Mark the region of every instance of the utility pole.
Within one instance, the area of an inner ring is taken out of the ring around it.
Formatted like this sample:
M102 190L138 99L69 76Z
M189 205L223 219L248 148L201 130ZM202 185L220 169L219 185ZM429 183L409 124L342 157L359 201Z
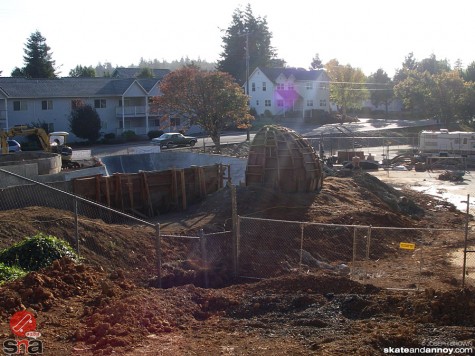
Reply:
M245 48L246 56L245 54L246 72L246 85L245 94L247 95L248 99L248 106L250 110L250 106L249 85L249 62L250 58L249 51L249 32L247 31L243 34L239 36L246 36L246 44ZM250 131L248 126L246 129L247 141L250 141Z

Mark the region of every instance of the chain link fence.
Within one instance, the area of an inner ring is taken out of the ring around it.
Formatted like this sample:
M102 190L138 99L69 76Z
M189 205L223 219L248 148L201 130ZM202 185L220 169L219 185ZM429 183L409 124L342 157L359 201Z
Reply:
M339 151L346 151L351 152L362 151L367 154L372 153L378 160L395 156L405 152L412 152L418 148L418 136L389 136L385 137L369 136L363 136L357 132L352 132L348 133L344 132L340 136L330 135L321 135L320 137L306 138L307 142L314 148L316 152L323 152L326 157L336 156Z
M265 278L295 271L317 271L322 269L349 276L353 279L386 288L411 289L423 287L429 283L439 282L456 285L463 283L475 284L471 276L475 265L475 254L467 255L465 273L465 279L463 273L465 230L398 228L326 224L239 217L239 223L237 275L246 278ZM469 245L475 243L475 235L468 233L467 238Z
M50 234L69 242L84 261L111 271L119 269L144 284L165 287L180 284L192 283L205 287L216 287L225 285L233 275L248 278L266 278L298 270L307 271L329 270L363 282L390 288L417 288L436 280L457 285L462 281L466 284L475 285L475 238L473 233L467 229L456 230L391 228L348 225L336 225L239 217L233 232L227 231L206 234L202 231L196 232L195 236L167 235L160 232L160 226L82 198L68 192L64 182L57 185L48 185L20 177L28 184L0 190L0 250L18 241L19 236L32 236L39 232ZM18 224L18 218L29 223ZM3 174L13 174L6 171L0 169Z
M157 251L160 247L159 225L148 222L69 193L67 181L57 184L43 184L0 169L2 174L15 175L17 179L24 180L24 184L0 190L0 249L6 248L17 242L24 237L34 236L39 233L55 236L67 242L75 249L81 260L108 271L122 269L124 273L137 280L145 282L152 275L160 275L159 270L160 264ZM123 226L130 230L130 234L124 235ZM12 220L12 215L18 218Z

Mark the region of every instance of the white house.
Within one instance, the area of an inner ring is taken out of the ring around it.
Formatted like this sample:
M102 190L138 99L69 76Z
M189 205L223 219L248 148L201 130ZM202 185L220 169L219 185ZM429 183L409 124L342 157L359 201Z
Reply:
M320 110L329 111L330 107L329 90L329 83L330 79L324 70L307 70L299 68L263 68L257 67L249 77L248 83L245 83L245 88L249 90L250 103L250 107L255 109L258 115L264 114L267 111L274 115L280 115L284 116L290 112L299 112L302 117L310 116L311 110Z
M154 70L154 78L139 79L134 77L139 69L119 68L113 74L111 78L79 78L33 79L0 77L0 129L7 129L13 126L37 123L47 123L50 131L70 131L69 118L72 110L80 102L90 105L98 112L102 122L102 132L120 135L123 131L132 130L138 135L145 135L151 130L170 128L176 130L181 128L180 119L166 117L167 123L150 108L150 102L151 98L160 94L159 85L164 76L168 74L170 70Z

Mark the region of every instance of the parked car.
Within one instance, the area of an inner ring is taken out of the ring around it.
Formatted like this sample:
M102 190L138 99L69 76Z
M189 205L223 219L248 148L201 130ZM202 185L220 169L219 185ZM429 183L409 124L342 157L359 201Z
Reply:
M11 139L7 139L8 146L9 152L10 153L20 152L21 151L21 147L20 143L15 140Z
M196 137L189 136L185 136L180 133L165 133L159 137L155 138L151 140L151 144L156 145L160 145L158 146L163 147L170 148L176 146L194 146L197 141Z

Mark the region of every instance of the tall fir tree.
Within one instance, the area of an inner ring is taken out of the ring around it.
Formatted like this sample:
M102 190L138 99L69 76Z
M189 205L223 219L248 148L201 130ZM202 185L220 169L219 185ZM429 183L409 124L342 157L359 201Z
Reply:
M282 66L285 62L276 58L276 51L271 45L272 34L269 30L266 18L256 17L253 14L249 3L244 10L236 9L233 14L232 22L225 31L225 35L222 37L223 43L223 51L217 66L218 70L231 74L239 84L243 84L246 80L247 68L251 73L258 66L268 67L275 66Z
M36 30L28 39L24 50L25 54L23 58L24 60L25 66L21 69L17 67L12 72L12 76L20 76L30 78L56 78L55 67L54 68L55 62L52 58L52 54L49 52L51 48L46 43L46 38L42 36L40 32Z

